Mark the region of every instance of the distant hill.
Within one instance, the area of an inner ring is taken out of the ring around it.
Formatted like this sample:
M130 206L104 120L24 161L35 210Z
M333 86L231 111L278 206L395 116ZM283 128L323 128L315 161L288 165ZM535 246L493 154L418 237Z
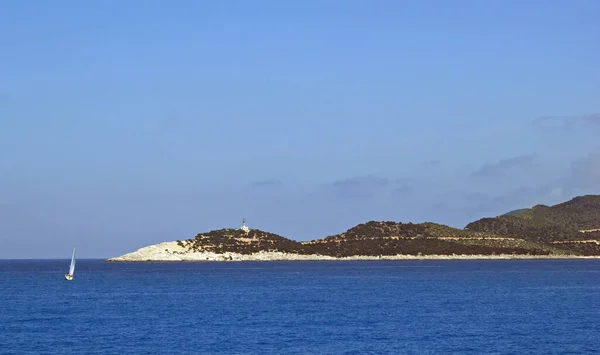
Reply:
M474 231L467 231L431 222L427 222L419 224L388 221L368 221L370 222L360 224L340 234L329 236L322 239L322 241L337 240L341 239L346 240L362 240L382 238L404 237L405 238L428 237L449 237L447 236L461 237L480 236L489 235L489 233L482 233Z
M532 208L515 210L497 217L485 218L469 223L463 230L431 222L417 224L388 221L371 221L357 225L341 233L306 242L298 242L276 234L256 229L247 230L227 228L198 234L190 239L174 242L168 242L146 247L110 260L115 261L140 261L163 260L171 261L198 260L266 260L270 258L290 260L326 260L343 257L371 257L376 259L385 256L412 255L416 256L437 255L507 255L592 256L600 256L600 196L586 195L552 206L538 205Z
M476 232L489 233L540 242L553 242L590 239L593 234L578 232L582 230L589 230L600 229L600 195L587 195L574 198L569 201L552 206L538 205L532 208L513 211L507 214L492 218L483 218L468 224L464 230Z
M393 222L381 222L371 221L356 226L343 233L305 243L311 246L315 253L337 257L344 257L358 255L368 255L372 256L405 254L416 255L439 255L462 254L466 255L475 254L481 255L502 254L521 254L546 255L554 253L562 254L569 253L559 247L541 244L517 239L507 238L493 234L474 231L466 231L439 224L428 222L420 224Z
M522 217L542 223L554 224L559 225L565 228L575 230L600 229L600 195L586 195L573 198L569 201L555 205L551 207L540 205L536 206Z
M389 221L385 222L370 221L356 226L342 233L307 242L297 242L273 233L252 229L247 233L239 229L222 229L198 234L193 238L183 241L178 241L178 245L184 248L187 252L237 253L245 255L261 252L279 252L308 255L313 254L334 257L363 256L383 256L403 254L416 255L443 255L458 254L462 255L521 254L544 255L567 252L557 247L475 231L466 231L439 224L428 222L420 224L393 222Z
M514 210L504 214L503 216L518 216L522 215L530 210L530 208L523 208L525 209L520 209Z
M192 238L184 241L177 241L180 246L186 248L189 252L200 251L206 251L221 254L227 252L231 252L243 254L250 254L262 251L267 251L293 253L301 253L305 252L305 247L302 243L288 239L276 234L263 231L256 229L251 229L247 232L239 229L221 229L199 234Z

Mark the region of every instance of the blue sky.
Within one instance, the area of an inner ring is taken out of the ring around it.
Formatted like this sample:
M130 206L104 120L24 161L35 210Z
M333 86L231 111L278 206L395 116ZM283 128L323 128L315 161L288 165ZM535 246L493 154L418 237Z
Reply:
M68 258L72 245L77 245L81 257L113 257L159 241L190 238L198 232L238 225L244 216L250 225L300 241L338 233L367 220L434 221L461 228L472 220L538 204L554 204L580 194L600 194L600 48L597 44L599 1L331 1L268 1L172 1L106 1L89 3L3 2L0 9L0 258Z

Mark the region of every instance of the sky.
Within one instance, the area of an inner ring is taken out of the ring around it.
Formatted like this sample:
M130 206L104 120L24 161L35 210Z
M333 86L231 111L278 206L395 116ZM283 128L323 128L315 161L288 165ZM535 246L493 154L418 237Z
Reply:
M310 240L338 233L370 220L409 222L431 221L462 228L470 221L540 204L552 205L582 194L600 194L600 51L597 20L600 4L597 0L387 1L348 0L306 1L113 1L91 2L8 1L0 3L0 258L69 258L72 246L77 246L79 258L101 258L117 256L157 242L191 238L197 233L223 228L238 228L245 217L249 226L297 240Z

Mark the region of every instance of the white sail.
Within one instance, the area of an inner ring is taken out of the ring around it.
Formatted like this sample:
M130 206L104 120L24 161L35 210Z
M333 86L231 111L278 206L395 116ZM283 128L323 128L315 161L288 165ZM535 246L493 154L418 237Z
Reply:
M73 275L74 274L75 266L75 247L73 250L71 262L69 270L69 274Z

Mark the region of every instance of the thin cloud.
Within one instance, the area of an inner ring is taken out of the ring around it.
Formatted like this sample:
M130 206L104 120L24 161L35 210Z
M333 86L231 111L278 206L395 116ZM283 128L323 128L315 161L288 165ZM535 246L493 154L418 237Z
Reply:
M277 179L267 179L263 180L252 182L251 186L253 187L260 188L269 188L278 187L283 185L282 181L281 181Z
M356 187L367 188L375 188L384 187L388 185L390 181L386 178L379 177L371 175L361 176L353 177L342 180L335 181L331 183L331 186L335 188L352 188Z
M547 187L523 187L512 189L500 195L479 196L479 201L466 207L465 211L467 215L479 218L485 216L489 216L500 215L516 209L532 207L537 204L552 202L553 197L555 197L555 189Z
M391 183L390 179L370 175L365 176L358 176L332 182L322 186L325 191L338 197L347 198L369 198L374 196L379 191L388 187Z
M533 120L532 123L534 126L540 129L553 129L557 128L567 130L569 130L582 125L600 125L600 113L594 113L590 114L579 115L561 116L545 116L539 117Z
M476 218L491 215L499 215L515 209L532 207L538 204L552 205L569 199L577 195L596 193L600 192L600 152L594 152L571 162L569 169L558 176L551 177L545 181L540 180L535 186L523 186L488 195L482 194L473 199L456 198L465 202L466 206L464 210L466 215ZM496 164L487 166L484 175L490 175L496 172L500 174L506 169L514 167L527 168L529 160L524 158L521 162L515 159L502 161ZM535 175L536 168L530 171Z
M571 164L571 174L564 181L565 188L570 189L600 189L600 152L594 152L585 157L582 158L575 161Z
M493 163L487 163L477 170L469 175L473 178L481 179L490 178L502 177L508 175L512 171L519 169L529 168L534 165L534 159L532 155L526 155L505 159L503 159Z
M435 166L441 164L441 160L428 160L421 163L425 166Z
M412 185L403 185L396 187L392 192L392 197L396 199L399 198L407 198L411 197L415 194L416 190L416 187Z

